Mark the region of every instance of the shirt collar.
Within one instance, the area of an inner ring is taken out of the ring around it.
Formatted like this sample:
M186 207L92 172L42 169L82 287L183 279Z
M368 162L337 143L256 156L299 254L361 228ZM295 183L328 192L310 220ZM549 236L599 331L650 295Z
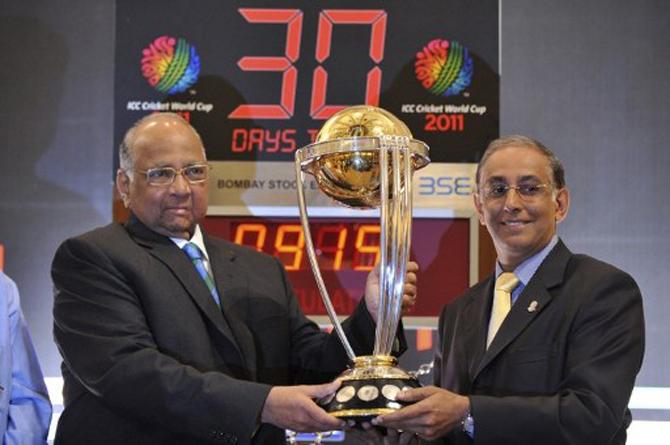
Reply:
M193 236L188 240L181 238L169 237L181 250L187 242L191 242L198 246L202 252L206 260L208 260L208 256L206 248L204 243L204 239L199 225L196 225Z
M533 276L540 265L558 242L558 236L554 235L550 241L545 247L535 254L526 259L514 269L514 273L523 285L525 287ZM502 268L497 260L496 263L496 278L503 272Z

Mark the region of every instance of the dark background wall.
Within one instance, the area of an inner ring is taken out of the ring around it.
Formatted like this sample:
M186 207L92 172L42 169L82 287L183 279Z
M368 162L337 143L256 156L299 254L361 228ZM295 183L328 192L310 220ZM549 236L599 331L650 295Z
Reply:
M589 253L629 271L642 287L646 308L648 344L645 363L637 385L670 387L670 348L670 301L663 286L664 274L670 270L670 176L670 155L665 145L670 138L670 83L666 80L670 67L670 1L576 1L520 0L501 3L502 26L501 133L527 133L552 146L565 163L573 200L569 218L561 225L560 232L572 250ZM1 0L0 5L0 217L0 243L5 246L5 270L19 285L24 307L46 375L58 375L59 357L51 337L51 287L49 267L56 246L65 238L111 221L112 126L114 22L114 2L73 0L58 2L29 0L17 1Z
M49 271L55 249L64 238L111 220L112 127L114 10L112 1L1 1L0 6L0 157L0 242L5 246L5 272L18 283L23 305L46 376L59 375L59 355L52 341L51 328L52 288Z
M670 386L670 347L670 304L663 278L670 270L670 200L666 191L670 185L670 152L666 146L670 137L670 84L667 73L670 69L670 1L502 1L501 133L525 133L533 135L553 147L565 164L568 184L573 194L570 215L558 230L574 251L589 253L624 269L633 275L642 289L647 325L647 346L644 367L637 381L638 386Z

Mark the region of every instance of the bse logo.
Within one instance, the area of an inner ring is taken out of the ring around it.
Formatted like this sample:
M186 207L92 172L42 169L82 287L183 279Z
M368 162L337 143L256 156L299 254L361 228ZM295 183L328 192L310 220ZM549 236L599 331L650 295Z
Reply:
M141 68L142 74L152 87L163 93L172 94L184 92L197 81L200 70L200 60L195 48L182 38L176 38L165 35L157 38L147 47L142 50Z
M424 196L431 196L435 195L440 196L467 196L471 194L473 190L471 177L465 176L439 176L435 177L431 176L418 176L418 183L419 195Z

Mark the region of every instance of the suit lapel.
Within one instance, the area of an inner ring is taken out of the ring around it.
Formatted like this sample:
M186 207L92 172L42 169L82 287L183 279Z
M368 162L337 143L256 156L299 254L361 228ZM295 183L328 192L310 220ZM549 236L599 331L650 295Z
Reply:
M152 231L143 224L132 214L126 226L127 230L138 244L146 248L152 256L165 265L181 283L185 291L210 321L230 344L240 357L242 356L232 331L220 308L218 307L204 281L200 276L187 256L168 238ZM220 289L218 281L216 289Z
M480 362L474 375L475 377L501 352L522 332L531 321L535 319L550 302L551 297L544 286L540 281L533 278L514 304L500 327L489 348L485 352ZM528 309L532 301L536 302L534 310L530 311Z
M564 272L571 253L560 240L552 250L537 270L512 307L488 349L484 351L483 355L477 366L473 376L473 381L489 363L522 333L527 326L551 303L551 296L549 290L563 281ZM482 326L484 327L484 339L488 325L488 319L493 291L491 279L491 284L487 289L488 304L481 304L487 308Z
M234 251L221 242L213 242L207 235L203 233L205 244L209 255L210 263L214 277L221 299L223 317L230 328L235 339L241 355L244 359L251 379L255 379L256 365L256 355L253 337L244 320L246 315L248 299L246 293L249 287L247 281L247 274L238 263Z
M473 382L477 372L478 368L486 351L486 341L488 326L488 321L491 308L491 298L489 297L493 291L494 278L491 275L483 284L482 291L474 296L466 309L467 313L465 314L464 319L469 320L474 320L470 328L466 343L468 351L471 351L468 363L468 370Z

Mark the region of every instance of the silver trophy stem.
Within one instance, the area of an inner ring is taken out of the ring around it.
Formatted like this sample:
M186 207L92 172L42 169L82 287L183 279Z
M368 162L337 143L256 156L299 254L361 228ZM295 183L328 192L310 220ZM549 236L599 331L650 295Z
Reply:
M312 270L314 274L320 294L330 320L350 361L353 362L356 356L352 348L345 335L336 313L333 307L323 279L320 271L308 222L308 217L304 192L304 174L301 169L300 161L296 158L295 166L296 168L296 177L298 181L297 188L300 217L306 245L306 249Z
M381 355L381 350L385 349L384 341L385 333L387 327L384 321L387 317L386 310L389 306L388 299L387 284L389 280L390 276L387 269L389 264L388 259L388 238L389 204L388 199L389 195L388 162L388 152L387 145L382 143L380 138L379 158L380 170L379 176L380 184L380 253L379 274L379 297L373 355Z
M380 244L381 252L380 269L379 304L375 340L374 355L390 355L392 350L401 313L405 276L410 248L412 191L411 157L408 138L382 136L379 156L380 170L381 214L380 213L381 237ZM389 165L393 176L389 185ZM391 158L389 163L388 154Z

